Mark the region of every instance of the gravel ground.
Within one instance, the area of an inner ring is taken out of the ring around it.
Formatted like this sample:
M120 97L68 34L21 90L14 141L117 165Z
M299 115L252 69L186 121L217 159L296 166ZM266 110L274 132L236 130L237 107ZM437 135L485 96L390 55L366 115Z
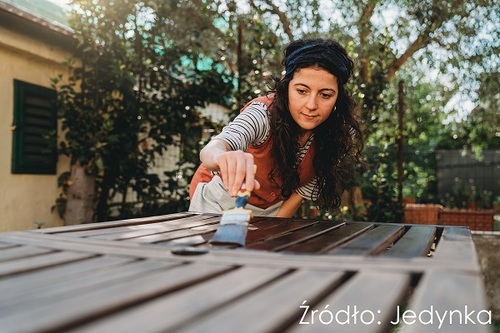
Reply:
M475 244L478 255L479 262L483 273L486 292L486 296L492 311L492 315L495 321L500 321L500 232L492 232L494 233L473 234L473 240Z

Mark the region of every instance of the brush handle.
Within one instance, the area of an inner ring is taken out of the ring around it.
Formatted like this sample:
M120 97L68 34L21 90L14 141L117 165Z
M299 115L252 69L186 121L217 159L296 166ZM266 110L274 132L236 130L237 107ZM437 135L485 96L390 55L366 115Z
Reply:
M246 191L245 185L244 183L241 189L237 194L235 208L244 208L247 203L250 196L251 196L251 192L247 190ZM254 165L254 175L256 171L256 166L257 165Z
M235 202L235 208L244 208L247 203L249 198L251 194L251 192L247 190L240 190L237 195Z

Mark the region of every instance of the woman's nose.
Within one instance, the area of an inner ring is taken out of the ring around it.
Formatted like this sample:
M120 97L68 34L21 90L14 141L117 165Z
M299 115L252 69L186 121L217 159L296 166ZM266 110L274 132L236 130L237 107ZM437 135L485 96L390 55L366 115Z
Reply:
M317 103L316 96L312 95L308 98L306 105L306 109L307 108L310 110L315 110L317 107Z

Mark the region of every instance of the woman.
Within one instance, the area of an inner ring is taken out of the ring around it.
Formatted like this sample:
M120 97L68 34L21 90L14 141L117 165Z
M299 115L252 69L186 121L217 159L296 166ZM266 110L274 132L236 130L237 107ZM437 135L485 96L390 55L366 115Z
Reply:
M201 164L193 177L190 187L191 211L218 213L234 207L237 194L242 187L251 193L247 207L253 211L254 215L263 216L292 217L304 199L311 199L319 208L334 209L340 205L340 197L347 184L352 182L355 165L360 159L363 142L361 130L353 114L354 102L345 86L352 73L353 63L342 46L334 40L322 39L306 39L292 42L284 51L285 76L277 80L272 94L254 99L243 108L241 113L203 148L200 153Z

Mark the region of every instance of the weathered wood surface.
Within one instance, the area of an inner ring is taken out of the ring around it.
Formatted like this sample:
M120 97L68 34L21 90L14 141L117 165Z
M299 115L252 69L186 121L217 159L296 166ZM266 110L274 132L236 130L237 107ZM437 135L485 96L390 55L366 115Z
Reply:
M0 325L2 332L248 332L387 332L396 322L406 332L488 332L490 326L481 324L487 319L483 287L475 250L468 229L463 227L423 226L395 224L282 219L257 217L250 224L245 249L209 245L221 216L206 214L178 213L166 216L0 234ZM441 316L447 311L455 311L455 317L441 323L436 316ZM475 310L474 323L464 322L467 310ZM404 311L414 311L418 319L411 323L411 312L402 320ZM427 320L431 309L436 312L432 323L422 322Z

